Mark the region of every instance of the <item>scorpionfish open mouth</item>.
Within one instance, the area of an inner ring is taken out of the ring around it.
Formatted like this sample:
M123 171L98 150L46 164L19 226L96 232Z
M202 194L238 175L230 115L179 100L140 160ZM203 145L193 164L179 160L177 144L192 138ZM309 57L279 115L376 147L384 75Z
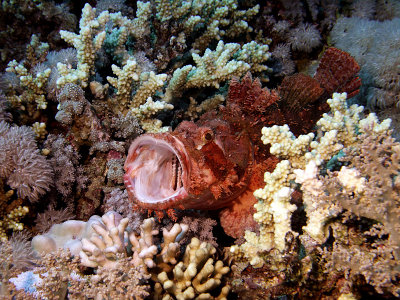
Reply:
M126 172L124 178L128 193L142 206L151 209L162 209L171 205L171 202L178 202L189 195L185 188L188 178L190 170L188 156L184 146L178 139L171 135L149 134L137 138L130 147L127 159L124 167Z

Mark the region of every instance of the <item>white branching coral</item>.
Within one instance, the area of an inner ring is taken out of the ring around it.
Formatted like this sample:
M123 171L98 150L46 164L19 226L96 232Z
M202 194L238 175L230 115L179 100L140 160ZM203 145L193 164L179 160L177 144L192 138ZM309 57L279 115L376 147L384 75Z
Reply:
M265 173L264 178L266 186L253 192L259 201L255 205L257 211L254 215L255 220L260 224L260 235L247 231L245 235L246 242L240 246L231 246L231 251L237 256L246 257L253 266L259 267L265 264L261 254L274 248L283 251L285 233L282 231L291 232L289 219L295 207L290 204L291 194L290 190L296 188L295 182L301 185L307 218L307 225L302 229L312 238L321 243L326 239L325 224L342 211L341 207L324 199L323 184L318 175L322 164L327 162L344 148L348 148L360 143L360 135L368 131L380 134L388 132L390 125L390 119L379 122L375 114L369 114L366 118L362 118L363 107L353 105L348 108L346 101L346 93L341 94L335 93L327 102L332 110L329 114L325 114L317 123L317 136L312 133L295 137L289 130L288 125L263 128L263 144L271 144L270 153L285 159L278 163L274 171ZM363 191L365 179L361 178L355 170L343 168L340 173L341 181L346 181L344 186L354 192ZM280 198L279 205L273 204ZM284 214L285 218L279 217Z
M99 266L113 268L116 264L118 254L126 254L125 231L128 224L128 218L123 218L117 213L111 211L101 217L102 222L91 224L94 232L90 237L82 239L82 249L80 252L81 264L85 266L94 268Z
M205 242L201 243L197 238L193 238L191 242L186 248L182 261L175 265L172 271L173 276L164 271L158 274L155 286L155 299L171 299L171 297L176 297L176 299L193 299L196 297L199 299L227 299L230 288L227 284L222 288L219 295L212 298L209 292L220 286L222 277L230 271L229 267L225 266L221 260L214 262L213 256L217 250L210 244Z
M93 72L95 57L97 51L102 47L105 37L106 37L105 26L109 19L109 15L108 11L103 11L97 18L95 15L96 10L92 8L89 4L86 3L82 11L82 17L79 23L80 30L79 34L63 30L60 31L61 37L67 42L71 44L76 48L78 61L77 69L73 69L69 66L60 62L56 65L61 76L57 81L58 89L68 83L80 84L83 88L88 85L88 78Z

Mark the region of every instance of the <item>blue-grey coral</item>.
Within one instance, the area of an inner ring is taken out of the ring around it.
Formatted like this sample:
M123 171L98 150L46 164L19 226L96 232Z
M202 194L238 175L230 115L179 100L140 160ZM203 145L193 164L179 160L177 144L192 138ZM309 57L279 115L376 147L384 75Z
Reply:
M358 100L366 98L368 106L391 107L400 105L400 18L382 22L354 17L350 18L339 18L331 32L332 42L336 47L348 52L355 58L361 67L360 76L363 83L360 94L357 97Z
M38 201L40 195L45 194L53 183L53 171L47 159L42 155L37 147L33 130L26 126L15 126L11 127L2 120L0 123L0 177L7 179L7 183L11 188L16 189L19 197L23 198L27 198L32 202Z

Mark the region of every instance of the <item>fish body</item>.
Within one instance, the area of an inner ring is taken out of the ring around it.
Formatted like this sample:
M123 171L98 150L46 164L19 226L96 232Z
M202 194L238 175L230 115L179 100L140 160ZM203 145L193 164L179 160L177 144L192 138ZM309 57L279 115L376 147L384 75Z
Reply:
M124 178L125 183L130 198L134 200L140 207L153 210L162 210L179 207L186 209L216 209L227 206L245 190L249 182L254 158L253 147L248 135L240 128L233 126L228 122L218 118L209 120L207 116L196 122L183 121L173 132L141 135L131 144L124 168L126 172Z

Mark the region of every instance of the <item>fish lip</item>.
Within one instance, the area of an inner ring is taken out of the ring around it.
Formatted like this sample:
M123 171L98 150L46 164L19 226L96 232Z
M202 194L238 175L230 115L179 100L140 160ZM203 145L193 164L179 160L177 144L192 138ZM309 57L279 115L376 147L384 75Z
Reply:
M189 156L183 143L176 137L169 133L164 133L160 134L147 134L140 136L134 140L130 147L124 167L125 171L124 180L129 196L140 206L148 209L161 210L180 205L184 199L188 197L188 185L190 176L191 166ZM176 188L172 188L175 179Z

